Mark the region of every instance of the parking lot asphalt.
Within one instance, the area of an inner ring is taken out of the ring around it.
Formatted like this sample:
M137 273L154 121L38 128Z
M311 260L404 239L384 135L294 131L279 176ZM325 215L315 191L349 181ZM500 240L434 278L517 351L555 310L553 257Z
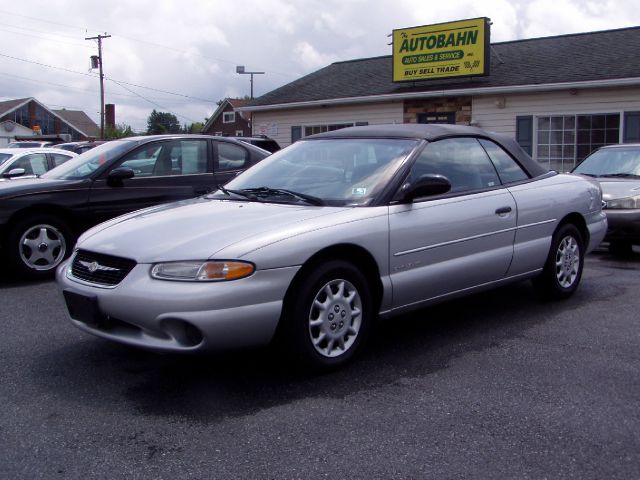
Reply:
M631 479L640 476L640 252L625 260L615 259L602 250L588 256L582 286L571 299L561 302L539 301L528 281L426 309L382 323L368 348L358 360L339 372L313 376L281 363L268 351L239 352L211 357L183 357L150 353L115 345L76 330L67 320L63 302L53 282L16 283L6 275L0 279L0 324L2 328L0 390L0 478L125 478L129 479L308 478L528 478Z

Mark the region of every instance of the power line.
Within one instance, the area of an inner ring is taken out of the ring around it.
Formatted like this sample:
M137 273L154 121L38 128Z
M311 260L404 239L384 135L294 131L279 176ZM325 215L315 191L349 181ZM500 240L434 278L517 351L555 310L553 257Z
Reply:
M90 77L98 77L94 74L86 73L64 68L46 64L40 62L24 59L1 53L0 52L0 56L27 63L35 64L41 66L68 72L85 76Z
M85 45L73 42L69 42L45 36L38 35L0 28L0 31L4 31L9 33L21 35L36 38L40 38L45 40L50 41L56 42L62 44L75 46L85 48L92 48ZM0 24L15 29L16 27L2 23ZM23 27L21 28L25 30L36 31L38 30L27 29Z
M185 116L171 111L165 107L145 97L130 89L124 85L117 81L113 79L107 78L109 80L115 83L121 87L155 106L165 111L168 111L173 114L181 117L193 123L197 122L196 121Z
M170 50L187 55L193 55L202 58L235 66L239 62L189 52L165 45L133 37L115 32L117 36L136 42L142 43ZM35 17L28 16L4 10L0 10L0 13L2 13L28 19L61 26L74 29L81 29L87 30L86 27L82 27L56 22ZM269 73L291 78L295 76L290 73L280 72L279 71L270 69ZM114 33L113 29L109 29Z
M95 92L95 89L85 89L68 85L45 81L27 77L11 74L0 72L0 76L4 76L18 79L29 82L34 83L41 85L50 85L62 88L68 90L75 90L80 92L93 93ZM138 95L111 92L110 95L118 97L131 98L137 98ZM180 102L181 105L184 101L180 99L164 98L160 99L156 98L152 100L167 102Z
M207 99L201 98L155 88L114 79L104 76L109 80L128 85L149 90L195 100L213 103L217 103L217 100ZM60 70L94 78L98 75L73 70L46 64L35 61L12 56L6 54L0 53L0 56L23 62Z

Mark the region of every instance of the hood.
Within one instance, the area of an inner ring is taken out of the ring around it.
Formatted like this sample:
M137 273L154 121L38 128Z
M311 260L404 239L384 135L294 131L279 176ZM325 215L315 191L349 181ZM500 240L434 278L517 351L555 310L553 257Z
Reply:
M629 197L636 195L640 195L640 180L630 179L598 178L603 194L603 199L606 201L614 199L619 199Z
M334 213L345 208L235 201L200 198L137 211L101 224L84 233L78 241L77 247L96 252L130 258L140 263L152 263L162 261L191 260L202 260L210 258L226 247L250 239L253 246L257 236L265 236L265 242L273 241L273 235L286 236L289 229L298 230L302 222Z

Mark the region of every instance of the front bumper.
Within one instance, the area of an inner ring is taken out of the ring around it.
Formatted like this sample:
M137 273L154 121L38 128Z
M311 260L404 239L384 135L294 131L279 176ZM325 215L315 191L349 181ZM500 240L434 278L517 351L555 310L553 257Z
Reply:
M72 323L85 332L124 344L165 352L192 352L217 351L268 344L274 335L281 314L284 296L299 266L257 271L250 277L228 282L180 282L156 280L149 276L150 265L138 263L120 284L112 288L105 288L73 279L68 271L71 258L57 269L57 283L67 302Z
M606 213L608 222L608 230L604 241L629 241L633 243L640 243L640 209L607 209L603 211Z

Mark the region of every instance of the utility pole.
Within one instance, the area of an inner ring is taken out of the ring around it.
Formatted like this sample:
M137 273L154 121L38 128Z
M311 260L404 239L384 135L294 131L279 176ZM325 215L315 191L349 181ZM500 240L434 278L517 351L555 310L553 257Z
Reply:
M94 37L86 37L85 40L98 40L98 52L97 61L99 69L100 89L100 115L101 117L100 122L100 138L104 140L104 125L105 121L104 108L105 103L104 100L104 76L103 72L102 51L102 39L111 37L111 35L104 34L106 35L98 35ZM92 67L95 68L95 67L92 61ZM92 60L96 57L92 57Z

